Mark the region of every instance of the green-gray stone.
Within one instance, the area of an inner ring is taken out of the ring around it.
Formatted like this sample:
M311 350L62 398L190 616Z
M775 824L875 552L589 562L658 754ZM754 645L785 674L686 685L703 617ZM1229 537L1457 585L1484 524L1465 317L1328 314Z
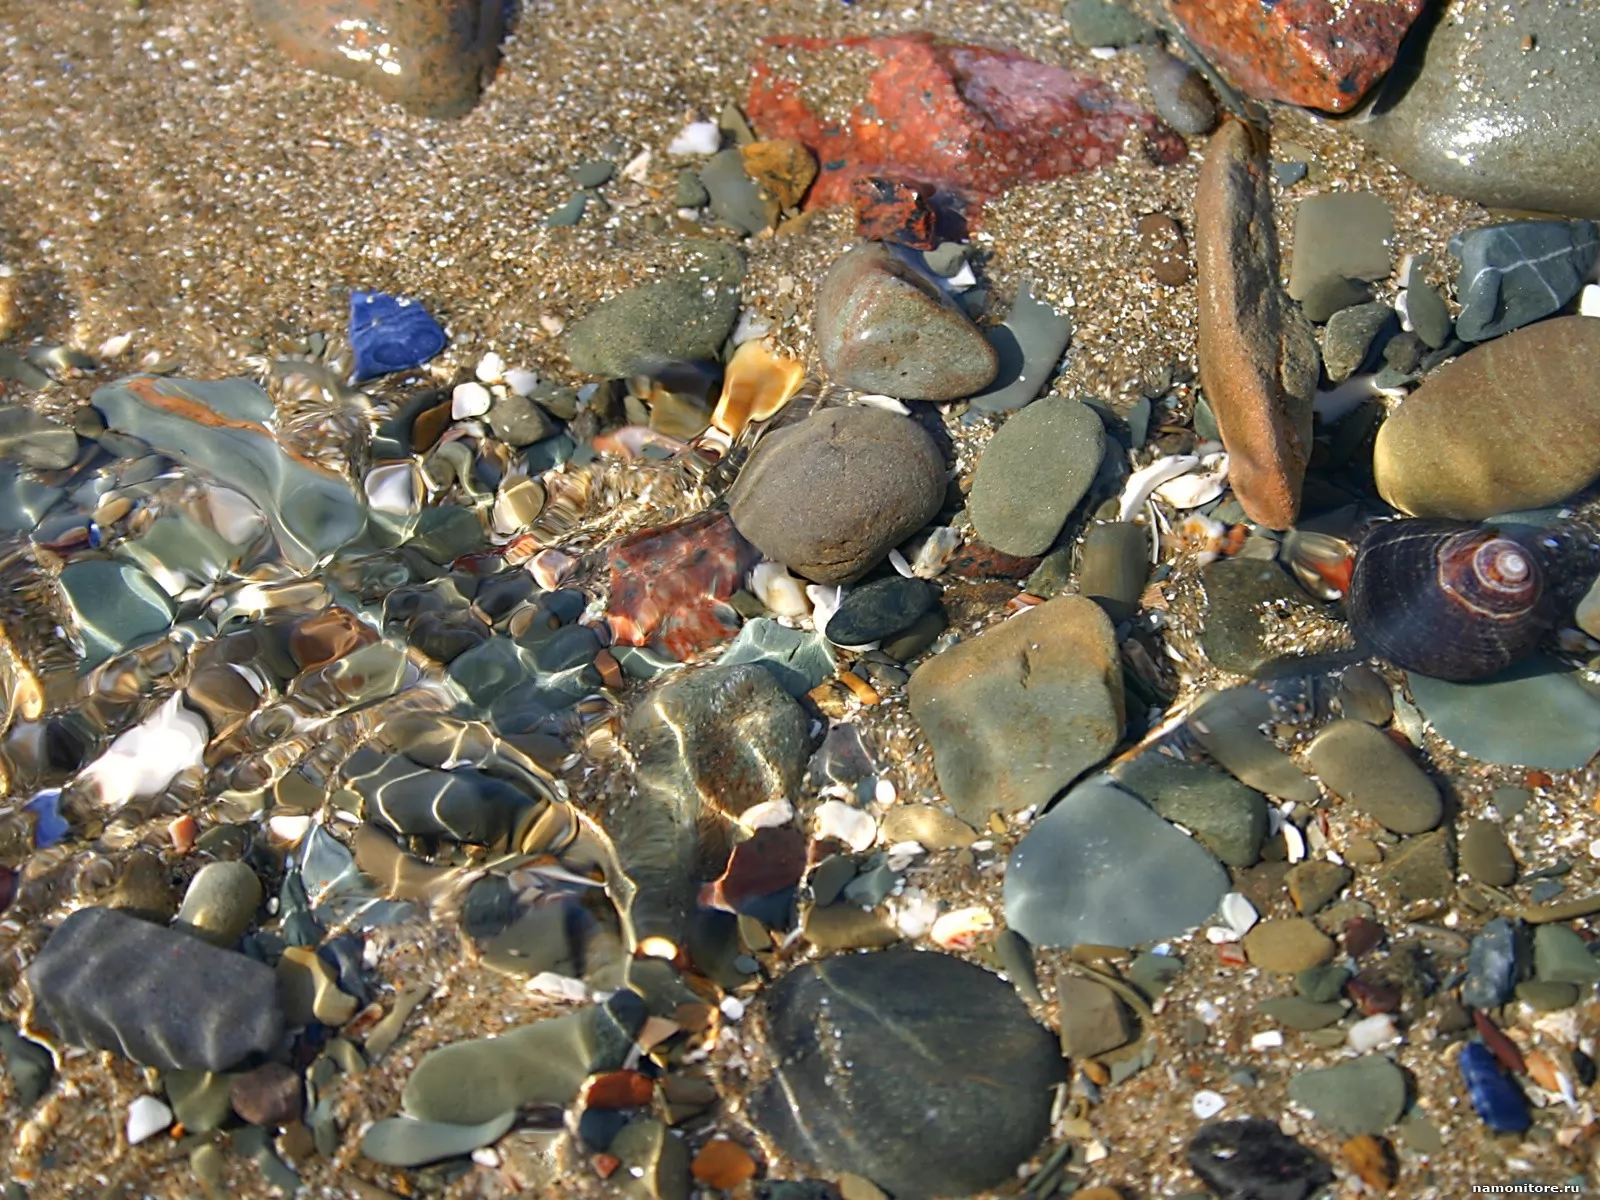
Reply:
M77 436L73 430L22 405L0 405L0 457L25 467L44 470L58 470L71 466L77 457L79 445Z
M1313 604L1287 573L1274 562L1241 558L1224 558L1204 568L1202 578L1208 604L1205 624L1200 636L1201 644L1210 662L1219 669L1245 675L1252 674L1281 651L1268 647L1269 636L1287 613L1311 611Z
M1093 410L1075 400L1049 396L1010 416L984 449L974 473L968 508L976 531L985 543L1007 554L1031 557L1048 549L1096 475L1104 448L1104 427Z
M948 627L948 620L941 608L923 615L906 630L885 641L881 647L884 653L899 662L904 663L926 651Z
M533 906L503 929L480 940L478 948L483 961L492 968L511 975L525 978L546 972L576 977L577 971L569 929L570 912L565 904L547 903Z
M1373 342L1393 318L1394 312L1386 303L1372 302L1340 310L1329 318L1322 335L1322 352L1324 365L1331 380L1339 383L1353 374L1369 356Z
M1218 692L1202 700L1189 715L1188 726L1210 755L1238 779L1268 796L1310 804L1318 801L1320 792L1293 760L1259 730L1272 719L1271 703L1266 693L1256 687L1242 686Z
M1011 310L1002 324L988 327L986 333L996 352L999 364L994 383L969 399L972 409L988 413L1007 412L1030 403L1048 384L1070 340L1072 329L1071 320L1048 304L1033 297L1031 280L1023 280Z
M708 193L711 211L719 220L746 235L759 233L773 225L780 211L776 201L769 198L745 170L742 152L735 147L714 154L699 171L700 180Z
M232 1115L231 1091L232 1079L230 1075L201 1071L170 1071L163 1075L164 1087L176 1120L192 1133L208 1133L221 1127Z
M53 1077L54 1061L47 1048L22 1036L9 1024L0 1022L0 1054L19 1106L23 1109L31 1107L49 1087Z
M1349 1001L1337 1000L1318 1002L1303 996L1271 998L1257 1005L1257 1011L1269 1019L1288 1028L1300 1031L1308 1031L1326 1028L1341 1019L1350 1006Z
M1300 914L1308 916L1314 914L1334 899L1353 877L1351 869L1342 865L1322 860L1307 860L1295 865L1284 877Z
M684 1143L661 1122L648 1118L629 1122L613 1139L607 1151L623 1163L615 1177L619 1194L631 1200L688 1200L690 1184L690 1156Z
M841 646L861 646L893 636L908 628L936 603L937 593L926 580L904 577L896 574L852 587L845 592L839 607L828 621L824 630L829 641Z
M1416 704L1441 736L1468 755L1486 763L1534 767L1549 770L1575 770L1585 765L1600 749L1600 700L1582 687L1573 673L1544 656L1535 656L1490 679L1469 683L1457 683L1410 674L1410 685Z
M1439 825L1444 807L1437 785L1386 733L1363 721L1345 719L1333 722L1317 735L1307 751L1308 762L1329 789L1393 832L1410 835L1425 832Z
M1064 545L1052 550L1043 556L1035 569L1024 582L1024 589L1030 594L1049 599L1061 593L1072 581L1074 561L1074 548L1070 545Z
M1574 1007L1579 1001L1581 994L1580 988L1574 983L1529 980L1518 984L1514 990L1517 1000L1538 1012L1549 1012Z
M1300 995L1310 1001L1320 1003L1330 1002L1341 996L1345 984L1350 977L1350 971L1342 966L1329 964L1305 969L1295 974L1295 986Z
M1288 289L1291 299L1304 300L1316 287L1338 280L1382 280L1390 274L1390 242L1393 237L1393 218L1386 200L1371 191L1324 193L1302 199L1297 208Z
M1425 282L1424 276L1432 261L1428 255L1419 255L1413 262L1406 291L1407 315L1418 338L1432 349L1439 349L1447 345L1454 330L1447 304L1437 290Z
M262 885L253 868L241 861L208 863L191 880L176 919L179 924L219 946L233 947L252 924L263 895Z
M1499 822L1478 819L1467 822L1460 839L1459 855L1463 871L1474 881L1496 887L1507 887L1516 879L1516 863Z
M1535 978L1543 982L1590 984L1600 981L1600 963L1589 950L1588 945L1572 928L1559 924L1545 924L1537 927L1534 937Z
M563 205L549 214L546 219L546 225L553 228L577 226L587 209L588 196L582 191L576 193Z
M677 208L698 208L708 203L710 198L709 193L697 172L691 169L682 169L678 175L674 203Z
M1150 953L1141 953L1135 957L1128 970L1128 980L1151 1000L1167 991L1182 973L1185 960L1175 955L1161 955Z
M1032 950L1025 939L1014 930L1004 929L996 938L995 947L1002 969L1020 995L1027 1000L1042 1006L1045 1002L1039 988Z
M1191 763L1151 753L1140 755L1117 766L1112 773L1120 784L1149 803L1163 817L1191 830L1217 857L1230 866L1247 867L1256 863L1269 826L1264 796L1223 772L1202 764Z
M1057 976L1056 989L1059 1011L1059 1035L1063 1055L1074 1060L1093 1057L1126 1044L1132 1034L1128 1016L1117 996L1101 983L1064 973Z
M1303 1071L1289 1082L1289 1096L1292 1101L1310 1110L1319 1124L1345 1137L1380 1134L1393 1125L1403 1113L1406 1100L1406 1081L1403 1072L1385 1056L1371 1054L1331 1068Z
M361 1154L372 1160L392 1167L411 1167L469 1154L474 1150L494 1143L508 1131L516 1118L516 1111L510 1111L481 1123L466 1125L420 1120L405 1115L378 1121L362 1137Z
M1402 904L1425 900L1439 900L1448 897L1454 889L1454 849L1448 828L1406 839L1376 871L1378 882Z
M65 602L72 611L85 646L85 667L92 667L132 645L169 628L176 613L172 601L148 574L131 564L100 560L81 560L67 564L58 577Z
M574 171L574 178L580 187L589 188L598 188L610 181L614 175L616 168L615 163L607 159L597 159L582 163Z
M265 423L275 419L276 409L264 390L252 381L239 379L204 382L156 376L134 376L96 389L91 400L110 430L136 436L156 450L241 492L264 513L286 558L298 568L310 568L361 533L366 523L364 504L345 478L283 448Z
M1367 285L1341 277L1321 279L1310 286L1304 298L1300 300L1302 310L1307 319L1315 323L1327 322L1337 312L1352 306L1370 301L1372 293Z
M30 533L65 493L64 489L40 484L11 464L0 463L0 533Z
M744 264L737 251L714 243L696 242L696 263L689 268L652 283L635 286L605 301L572 326L569 333L569 355L575 371L609 377L624 377L648 370L665 360L715 360L737 319Z
M835 903L847 885L854 879L857 869L855 862L848 855L834 854L824 859L813 871L809 881L814 903L821 909Z
M1064 10L1064 15L1069 24L1074 42L1083 47L1125 47L1139 42L1151 33L1150 26L1138 15L1122 4L1107 0L1068 0Z
M1078 591L1101 605L1115 623L1130 619L1137 613L1150 570L1150 536L1143 527L1130 522L1107 522L1092 525L1085 535ZM1044 569L1043 562L1036 573Z

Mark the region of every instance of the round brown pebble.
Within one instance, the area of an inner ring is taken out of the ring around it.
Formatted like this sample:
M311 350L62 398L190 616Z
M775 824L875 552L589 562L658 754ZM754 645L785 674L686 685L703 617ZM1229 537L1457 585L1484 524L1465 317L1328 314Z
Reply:
M1307 919L1268 919L1255 926L1243 939L1244 948L1251 964L1266 970L1289 974L1325 964L1333 958L1336 944Z
M261 1126L280 1126L299 1119L302 1107L302 1088L300 1075L289 1067L278 1063L266 1063L234 1078L230 1090L230 1099L235 1112L249 1124Z
M1151 213L1139 218L1135 228L1141 239L1141 249L1157 281L1169 287L1181 286L1188 281L1190 274L1188 245L1177 222L1167 214Z
M696 1180L711 1187L723 1190L730 1190L753 1178L757 1172L757 1164L749 1153L736 1142L723 1138L717 1138L707 1143L696 1155L691 1165L691 1173Z
M1345 1159L1367 1185L1378 1190L1387 1191L1394 1187L1398 1174L1398 1163L1393 1149L1386 1139L1370 1135L1362 1135L1345 1142L1341 1149Z
M1497 822L1478 819L1468 822L1459 842L1459 856L1462 868L1468 877L1479 883L1496 887L1504 887L1513 883L1516 876L1516 863L1501 827Z

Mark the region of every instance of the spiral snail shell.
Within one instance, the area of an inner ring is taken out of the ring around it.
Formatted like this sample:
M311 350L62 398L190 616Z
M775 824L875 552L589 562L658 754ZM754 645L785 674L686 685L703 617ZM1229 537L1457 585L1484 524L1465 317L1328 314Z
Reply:
M1362 541L1356 554L1349 595L1349 621L1358 641L1403 668L1441 679L1464 681L1489 676L1531 653L1556 619L1539 554L1529 545L1492 528L1439 519L1403 519L1374 526Z

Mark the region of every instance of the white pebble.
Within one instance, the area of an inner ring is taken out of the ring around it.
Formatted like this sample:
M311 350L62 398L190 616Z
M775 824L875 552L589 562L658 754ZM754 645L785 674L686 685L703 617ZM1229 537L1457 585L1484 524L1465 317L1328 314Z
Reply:
M896 927L903 936L909 939L919 938L928 932L940 915L937 904L917 889L907 889L903 895L889 900Z
M950 291L959 292L965 291L976 284L977 278L970 263L963 261L961 268L953 275L942 280L944 287Z
M399 516L410 516L419 510L419 482L415 465L410 461L381 465L368 472L363 482L370 507L381 513Z
M182 693L176 693L144 722L118 736L107 751L80 773L78 782L96 787L101 805L118 809L133 798L154 796L165 790L177 775L187 769L201 765L210 734L204 719L182 706Z
M588 998L588 990L582 981L547 971L535 975L526 982L525 989L531 992L554 999L581 1002Z
M127 1112L126 1134L129 1145L135 1145L169 1127L174 1119L170 1108L154 1096L142 1095L130 1102Z
M1107 61L1117 58L1118 51L1116 47L1108 46L1091 48L1089 52L1092 57L1100 60Z
M719 1006L721 1013L728 1021L737 1022L741 1020L745 1013L745 1004L737 998L732 996L725 996Z
M312 821L311 816L306 814L279 814L268 819L268 826L273 840L281 845L296 846L303 840L309 831Z
M793 805L786 799L779 799L763 802L745 810L738 818L740 824L751 830L788 825L793 820L794 812Z
M1387 1014L1378 1014L1359 1021L1348 1030L1347 1041L1351 1048L1363 1053L1380 1048L1398 1040L1399 1035L1391 1015Z
M122 333L106 339L100 346L96 354L96 358L102 361L113 360L122 356L130 346L133 336L129 333Z
M625 165L619 173L622 178L641 185L647 183L649 170L653 156L651 149L645 148Z
M782 564L764 560L752 568L749 579L750 590L768 609L777 615L797 619L807 615L812 611L805 586L797 579L790 575Z
M512 368L504 372L504 381L516 395L526 397L532 394L539 382L539 378L536 372L523 368Z
M1259 920L1259 913L1251 902L1241 893L1231 892L1224 896L1220 904L1220 916L1239 937L1243 937Z
M1580 294L1579 315L1591 317L1600 317L1600 285L1590 283L1584 286Z
M1252 1049L1258 1051L1281 1047L1284 1043L1284 1036L1280 1030L1269 1030L1253 1035L1250 1044Z
M870 814L840 800L830 800L820 805L816 812L816 837L821 838L833 837L845 843L854 852L862 852L872 845L877 835L877 823Z
M486 384L501 382L505 378L506 366L504 359L497 353L491 351L483 355L476 365L474 373L479 381Z
M487 413L492 403L492 395L482 383L474 382L467 382L458 385L453 389L451 413L453 421L477 417Z
M500 1166L501 1159L497 1151L491 1146L477 1148L471 1154L471 1160L475 1163L492 1169Z
M691 122L680 131L668 146L667 153L676 156L705 156L715 154L721 146L721 133L715 122Z
M885 777L879 777L876 781L874 789L874 802L878 805L887 807L895 803L897 796L897 790L893 782Z
M737 347L745 342L765 337L772 329L772 322L754 309L746 309L741 312L739 320L731 337L732 343Z
M1215 1116L1225 1108L1227 1103L1224 1097L1215 1091L1203 1090L1195 1094L1191 1102L1191 1109L1195 1116L1202 1120L1207 1120Z
M1205 937L1210 944L1217 945L1236 943L1240 940L1241 935L1231 928L1223 926L1210 926L1205 929Z
M904 415L909 415L910 409L902 402L895 398L880 394L863 394L856 397L859 402L867 405Z

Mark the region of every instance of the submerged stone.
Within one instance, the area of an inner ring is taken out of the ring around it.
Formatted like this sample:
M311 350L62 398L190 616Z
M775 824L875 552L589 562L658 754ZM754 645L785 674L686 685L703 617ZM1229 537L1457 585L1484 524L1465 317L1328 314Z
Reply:
M63 567L58 582L67 605L76 619L76 628L84 643L84 667L93 667L130 646L169 628L176 612L172 601L150 576L134 565L103 560L80 560Z
M1573 673L1537 655L1489 679L1468 683L1457 683L1410 674L1410 685L1417 706L1441 736L1465 753L1484 762L1558 770L1581 769L1600 749L1600 700L1581 686Z
M429 361L444 349L448 341L445 332L421 304L412 300L383 293L353 290L349 302L349 336L354 357L353 380L360 382L387 374L413 369Z

